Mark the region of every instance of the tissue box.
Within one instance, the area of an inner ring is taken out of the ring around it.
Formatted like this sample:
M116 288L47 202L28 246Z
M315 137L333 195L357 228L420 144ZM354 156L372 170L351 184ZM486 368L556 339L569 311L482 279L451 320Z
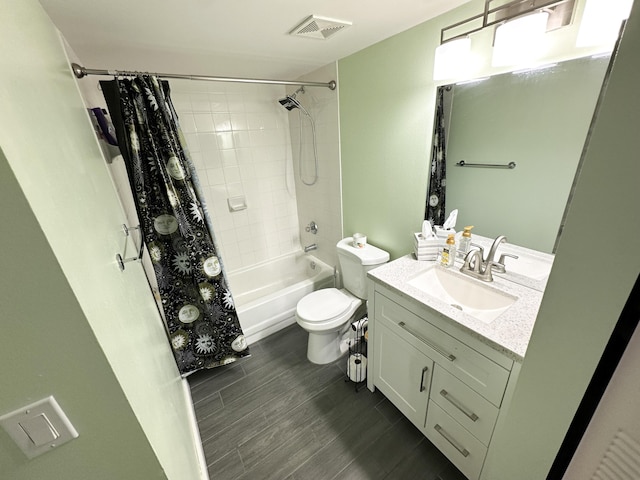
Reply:
M450 234L454 234L454 236L456 232L454 228L445 229L440 226L435 226L434 228L436 236L444 241L446 241L446 240Z
M444 242L440 239L433 237L426 239L421 235L423 234L419 232L414 234L414 252L417 259L421 261L434 261L436 260L440 249Z
M441 246L445 242L440 239L435 237L431 237L427 239L424 238L421 232L416 232L418 233L414 233L414 246L417 248L425 248L436 247ZM444 240L446 240L446 236Z

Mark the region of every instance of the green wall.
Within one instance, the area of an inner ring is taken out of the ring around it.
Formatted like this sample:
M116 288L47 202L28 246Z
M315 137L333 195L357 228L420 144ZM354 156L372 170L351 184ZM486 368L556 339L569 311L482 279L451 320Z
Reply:
M346 236L356 231L367 234L370 242L389 251L393 259L413 251L413 232L419 231L424 217L428 167L430 156L436 84L433 80L434 52L439 43L441 28L483 11L484 1L473 0L467 4L343 59L339 61L340 121L344 230ZM547 34L552 45L545 55L545 61L557 61L584 56L596 50L574 48L578 25L574 24ZM490 67L492 32L490 28L473 35L472 46L476 67L472 77L501 73L509 69ZM575 18L580 18L585 0L578 0Z
M0 204L0 222L4 227L1 254L3 269L0 279L0 314L5 338L0 355L3 366L0 370L0 407L3 414L53 394L79 433L79 437L51 452L29 461L4 431L0 428L0 478L14 480L59 479L71 480L100 479L162 479L166 478L95 337L5 157L0 150Z
M13 480L54 478L67 480L104 479L138 480L143 479L195 480L202 478L191 406L146 278L139 264L132 263L121 273L114 257L126 246L122 226L126 220L61 43L59 34L37 0L4 0L0 2L0 150L0 191L2 235L0 253L3 269L0 279L0 308L4 337L0 355L0 415L53 394L79 433L79 438L30 461L0 428L0 478Z

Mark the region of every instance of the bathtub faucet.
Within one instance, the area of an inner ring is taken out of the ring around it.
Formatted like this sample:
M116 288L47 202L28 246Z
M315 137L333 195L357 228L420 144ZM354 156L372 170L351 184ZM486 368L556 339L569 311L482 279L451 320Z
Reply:
M304 247L304 252L306 253L310 251L315 250L319 247L316 246L318 245L314 243L314 244L309 245Z

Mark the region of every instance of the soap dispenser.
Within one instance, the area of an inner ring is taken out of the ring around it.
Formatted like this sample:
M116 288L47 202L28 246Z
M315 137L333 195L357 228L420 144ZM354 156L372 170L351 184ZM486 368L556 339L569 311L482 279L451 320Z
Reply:
M456 250L455 239L454 234L449 234L445 244L443 248L440 261L442 266L447 267L454 265L456 254Z
M468 252L470 248L471 242L471 230L475 226L465 226L462 235L459 242L458 253L464 257Z

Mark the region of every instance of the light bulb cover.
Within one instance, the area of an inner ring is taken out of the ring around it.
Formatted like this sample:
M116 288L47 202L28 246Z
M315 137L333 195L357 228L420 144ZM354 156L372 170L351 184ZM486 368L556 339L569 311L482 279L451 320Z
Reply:
M585 6L580 25L576 42L576 47L596 47L600 46L603 50L611 50L619 34L621 23L629 16L633 0L588 0Z
M549 13L543 11L515 18L496 27L492 60L492 66L526 65L535 61L544 51L546 47L544 40Z
M452 79L464 77L468 70L471 47L471 39L468 37L462 37L442 44L436 48L435 53L433 80L439 80Z

